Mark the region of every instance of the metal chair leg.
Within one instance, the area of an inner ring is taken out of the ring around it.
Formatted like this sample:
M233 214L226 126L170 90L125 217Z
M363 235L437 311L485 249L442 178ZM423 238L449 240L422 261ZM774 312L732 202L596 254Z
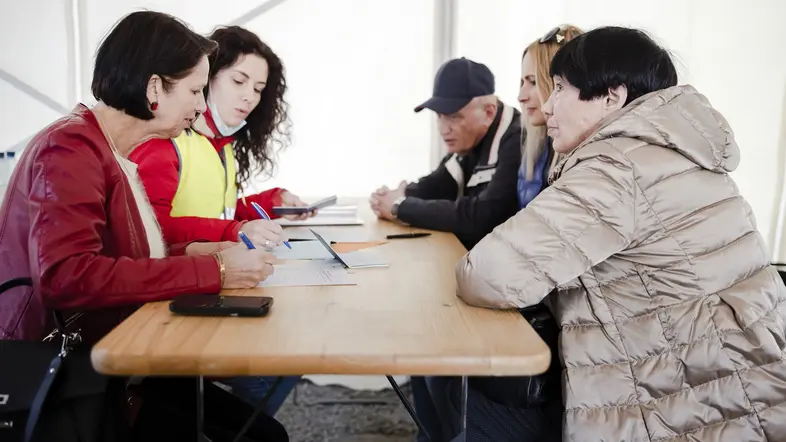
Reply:
M251 416L246 422L239 432L233 442L240 442L252 424L265 409L270 399L283 381L285 377L281 376L276 379L276 380L272 387L270 388L256 408Z
M426 429L418 417L414 408L404 394L395 380L391 375L387 375L386 377L397 395L409 414L416 424L421 432L425 435L430 442L431 440L431 436Z

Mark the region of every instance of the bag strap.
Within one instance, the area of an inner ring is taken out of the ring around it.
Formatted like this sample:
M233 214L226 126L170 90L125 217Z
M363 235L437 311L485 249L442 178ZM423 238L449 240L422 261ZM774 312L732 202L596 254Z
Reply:
M6 291L16 287L23 286L28 286L32 287L33 283L32 279L28 277L21 277L19 278L15 278L4 282L0 284L0 294Z
M56 327L50 336L54 336L59 333L63 339L60 352L52 359L36 394L29 413L25 428L24 437L24 442L31 442L33 433L39 419L44 403L59 372L63 360L70 350L71 340L76 338L79 334L69 335L65 330L65 324L59 312L52 311L54 322ZM33 286L32 278L26 277L16 278L0 283L0 294L14 288L22 286Z
M26 424L24 438L24 442L30 442L41 413L44 403L59 372L61 365L66 353L62 351L52 359L42 382L37 392L31 407Z

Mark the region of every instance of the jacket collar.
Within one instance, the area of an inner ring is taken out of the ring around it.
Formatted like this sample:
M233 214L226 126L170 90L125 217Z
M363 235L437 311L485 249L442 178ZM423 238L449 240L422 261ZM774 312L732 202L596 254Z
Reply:
M739 148L728 123L710 104L706 98L689 85L681 85L653 92L637 99L600 121L593 132L576 148L562 159L554 168L549 177L549 183L553 182L582 159L582 155L578 152L588 144L602 142L615 144L624 139L675 150L702 168L718 173L727 173L735 170L739 163Z
M471 155L481 155L485 152L489 151L489 156L485 164L490 165L496 164L498 156L499 142L512 121L514 110L509 106L507 106L499 100L497 100L497 113L492 123L484 135L476 145L467 152Z
M496 117L489 129L479 143L470 151L469 155L479 155L479 161L475 169L481 168L486 169L494 169L498 159L498 153L502 137L514 122L516 115L515 109L506 105L498 100L498 108ZM464 173L457 155L453 153L444 165L458 186L460 195L464 187ZM488 152L485 163L481 163L485 152Z

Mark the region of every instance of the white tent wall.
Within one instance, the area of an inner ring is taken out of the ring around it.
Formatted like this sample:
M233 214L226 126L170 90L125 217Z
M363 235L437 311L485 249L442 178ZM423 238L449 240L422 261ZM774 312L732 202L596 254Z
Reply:
M239 23L260 34L282 57L288 71L290 117L294 123L292 144L281 153L277 174L270 180L261 175L251 191L278 184L304 195L321 195L325 192L363 196L380 183L393 184L402 178L412 179L428 171L442 147L433 141L431 117L412 113L411 108L429 95L434 66L435 1L455 7L455 40L450 44L454 56L467 56L488 64L496 74L499 94L507 103L516 104L520 55L524 46L558 23L572 23L586 29L605 24L622 24L645 28L672 50L680 66L682 82L696 85L731 122L743 152L743 162L733 176L752 205L762 232L773 243L781 183L786 64L778 31L786 15L786 3L781 0L718 1L712 0L553 0L546 5L535 1L419 0L376 1L356 0L224 0L179 1L30 0L5 3L0 22L0 37L5 42L0 53L0 96L4 105L0 111L0 149L22 148L29 136L79 101L92 102L89 89L94 51L104 34L122 14L145 8L176 14L204 34L218 24Z
M742 193L751 204L759 227L774 253L782 249L774 259L786 259L786 244L774 244L776 222L783 177L786 145L786 57L781 30L786 17L786 0L553 0L546 2L507 0L481 2L474 0L458 0L458 27L457 54L476 58L487 63L496 75L499 94L506 101L514 104L518 92L520 61L524 47L557 24L570 23L587 30L604 25L628 25L646 30L673 53L680 75L680 82L693 84L730 122L742 152L742 160L738 170L732 174Z
M425 114L417 115L411 110L431 93L433 4L427 1L370 2L347 0L198 1L161 0L142 2L82 0L28 0L4 5L5 13L0 19L0 36L5 42L0 61L0 81L0 91L4 102L0 135L0 147L23 146L28 137L60 114L19 89L33 90L53 101L63 110L72 108L77 100L91 103L90 83L94 53L103 36L123 14L144 8L175 14L192 25L196 31L208 34L215 25L238 22L259 34L284 60L289 88L290 117L293 122L292 143L280 154L280 166L273 181L265 182L266 176L259 177L257 189L281 184L302 195L321 195L327 192L345 195L365 195L380 184L418 177L430 169L430 120ZM67 23L76 23L72 33ZM256 6L265 12L254 14ZM407 25L413 30L400 32Z
M779 0L554 0L547 3L519 0L408 0L386 1L348 0L190 0L108 1L88 0L29 0L4 2L0 25L0 37L4 42L0 60L0 149L21 149L32 134L74 106L77 101L92 102L89 89L94 51L103 36L119 16L144 7L177 15L205 34L218 24L239 23L255 31L282 56L288 72L290 115L294 125L291 145L282 152L275 177L259 176L250 192L279 184L301 194L319 196L325 192L362 196L380 184L394 184L400 178L412 179L428 171L443 149L433 136L431 117L412 113L412 107L430 94L435 54L467 56L488 64L496 74L499 94L507 103L516 104L520 55L524 46L558 23L572 23L586 29L605 24L625 24L648 30L675 53L683 82L696 85L731 122L743 152L743 161L733 176L755 211L760 228L776 253L774 240L783 237L776 232L784 157L786 105L786 61L778 32L786 15L786 2ZM454 16L452 39L446 47L435 47L435 10Z

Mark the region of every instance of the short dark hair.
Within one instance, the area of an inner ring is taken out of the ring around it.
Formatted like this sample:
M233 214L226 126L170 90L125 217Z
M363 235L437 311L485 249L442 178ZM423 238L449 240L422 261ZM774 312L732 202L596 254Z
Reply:
M579 98L586 101L608 95L608 89L624 85L627 89L628 95L625 105L638 98L649 93L675 86L678 80L676 69L668 51L660 46L643 31L624 27L603 27L585 33L570 41L557 52L551 62L549 75L562 77L579 90Z
M251 113L246 117L247 125L234 136L235 140L234 146L235 156L238 162L238 183L242 184L248 181L256 170L267 171L272 175L275 166L274 155L276 150L284 147L289 143L291 125L288 115L288 105L284 98L287 88L284 66L279 56L253 32L238 26L226 26L216 28L209 38L217 42L219 49L210 56L210 80L219 72L234 65L243 54L254 54L264 59L268 65L268 77L266 87L262 90L260 101ZM208 85L205 92L210 90Z
M149 120L154 118L145 95L150 78L156 74L161 76L164 90L169 90L173 82L188 76L203 56L211 54L217 47L216 43L194 32L185 24L171 15L150 11L142 11L129 14L119 21L101 43L97 52L91 89L94 97L110 106L142 120Z

